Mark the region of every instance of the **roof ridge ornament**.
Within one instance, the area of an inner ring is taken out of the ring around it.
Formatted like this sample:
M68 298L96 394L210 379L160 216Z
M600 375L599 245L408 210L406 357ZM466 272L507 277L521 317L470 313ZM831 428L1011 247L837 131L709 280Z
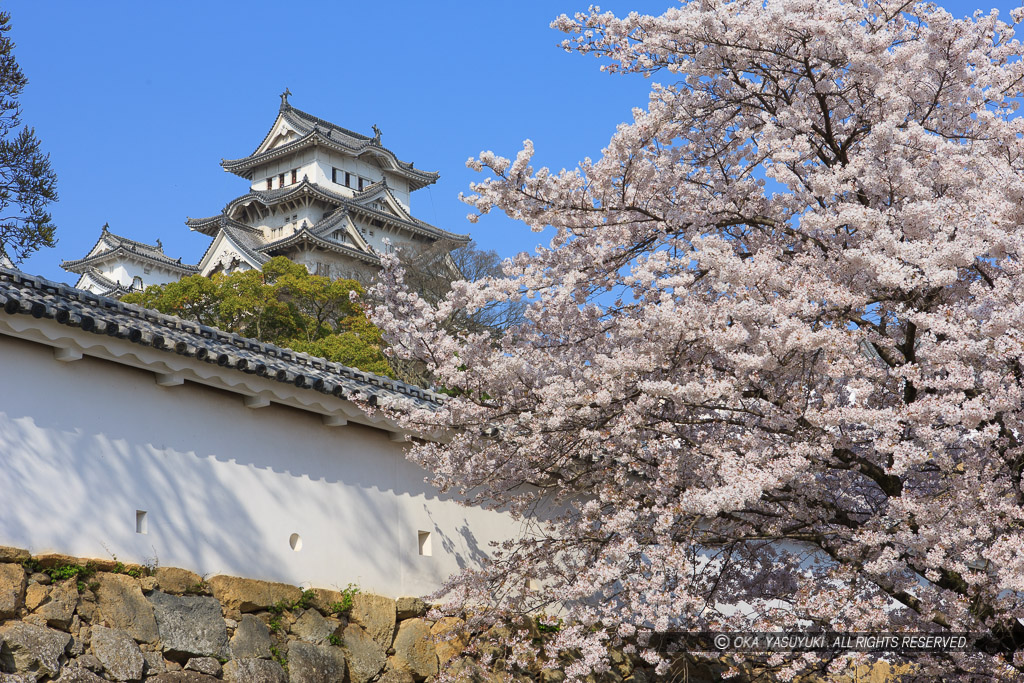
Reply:
M290 90L286 87L285 91L280 94L281 100L281 105L280 107L281 111L292 108L288 101L288 97L292 94Z
M371 127L375 134L371 142L377 146L381 146L381 137L382 133L378 126L375 124Z

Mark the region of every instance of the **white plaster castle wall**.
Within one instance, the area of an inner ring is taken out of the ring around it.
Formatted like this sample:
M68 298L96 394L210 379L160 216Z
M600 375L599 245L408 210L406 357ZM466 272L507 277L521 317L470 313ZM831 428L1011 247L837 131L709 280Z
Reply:
M328 150L319 150L315 164L318 168L318 182L335 192L351 197L355 193L343 185L343 178L339 178L339 183L332 183L332 168L347 170L355 176L361 176L373 182L379 181L382 177L386 177L388 184L397 200L409 211L410 207L410 195L407 181L403 178L392 173L384 171L369 157L358 159L338 154Z
M297 169L296 183L301 182L304 176L308 176L310 182L316 182L315 177L317 169L314 159L315 155L314 149L310 148L265 165L256 167L250 189L258 191L266 191L266 184L267 178L273 178L273 190L279 189L279 174L286 173L285 187L291 186L291 170Z
M201 574L227 574L327 587L356 583L365 590L393 596L424 594L436 588L448 574L481 561L491 541L518 532L518 525L504 514L463 507L423 483L424 472L405 459L400 444L390 441L386 432L358 425L327 428L315 414L274 404L256 410L245 407L239 395L191 384L172 387L156 386L151 373L91 358L65 363L55 361L50 348L0 334L0 353L5 369L0 401L0 544L28 547L33 553L52 551L140 563L156 555L163 565L186 567ZM432 557L419 555L419 531L431 532ZM136 510L147 511L148 533L136 533ZM291 550L290 535L301 535L301 551Z
M170 283L180 279L177 274L161 268L124 260L119 260L98 266L97 270L105 277L127 287L132 285L135 277L141 277L144 286ZM146 268L150 269L149 273L144 272Z

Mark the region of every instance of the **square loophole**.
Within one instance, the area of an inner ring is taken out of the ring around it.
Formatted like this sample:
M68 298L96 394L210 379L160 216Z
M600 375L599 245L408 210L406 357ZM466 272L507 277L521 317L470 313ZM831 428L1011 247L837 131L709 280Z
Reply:
M136 510L136 533L141 534L148 534L148 513L144 510Z
M419 555L424 556L432 556L431 533L428 531L419 530L418 533L418 543Z

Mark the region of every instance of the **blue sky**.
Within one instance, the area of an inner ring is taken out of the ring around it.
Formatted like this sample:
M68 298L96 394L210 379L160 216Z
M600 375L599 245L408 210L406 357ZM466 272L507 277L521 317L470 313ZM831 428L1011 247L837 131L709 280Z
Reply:
M187 229L184 218L216 215L229 200L247 191L247 181L221 170L219 160L251 154L273 123L284 88L291 89L293 106L367 135L374 123L383 130L383 144L417 167L441 172L441 181L412 195L413 214L448 230L471 233L480 245L506 256L532 249L544 238L501 216L489 216L474 226L465 221L469 208L457 196L482 176L464 167L465 159L486 149L513 157L526 137L535 141L538 163L558 169L598 155L619 123L630 119L632 106L643 106L651 83L640 77L601 74L597 59L563 52L557 45L563 36L547 26L557 14L586 9L586 1L458 2L241 2L184 0L167 2L48 0L5 0L4 9L11 12L16 55L30 82L21 99L25 123L34 126L58 176L60 201L52 207L60 244L27 260L22 269L63 282L76 278L58 267L61 260L83 257L107 221L113 232L149 243L160 237L168 254L195 263L210 239ZM672 4L669 0L601 3L604 10L659 13ZM955 15L969 14L975 7L968 3L946 4ZM1001 3L1004 12L1017 3Z

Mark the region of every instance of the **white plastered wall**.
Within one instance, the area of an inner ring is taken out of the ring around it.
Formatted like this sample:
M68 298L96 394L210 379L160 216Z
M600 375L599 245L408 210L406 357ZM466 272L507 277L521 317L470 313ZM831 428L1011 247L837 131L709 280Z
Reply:
M261 408L247 408L240 394L187 381L177 386L157 386L152 372L88 356L69 362L56 361L51 347L13 337L0 323L0 355L5 367L0 394L0 544L88 557L116 556L124 562L143 562L155 556L163 566L181 566L203 574L227 574L325 587L343 587L352 582L365 590L393 596L424 594L437 588L448 574L481 561L492 541L517 533L520 525L501 513L465 507L424 484L424 472L404 458L403 444L392 441L384 430L356 424L330 427L314 412L273 403ZM420 556L417 533L430 532L433 556ZM136 511L146 511L147 533L136 533ZM301 536L301 551L291 549L291 534Z

